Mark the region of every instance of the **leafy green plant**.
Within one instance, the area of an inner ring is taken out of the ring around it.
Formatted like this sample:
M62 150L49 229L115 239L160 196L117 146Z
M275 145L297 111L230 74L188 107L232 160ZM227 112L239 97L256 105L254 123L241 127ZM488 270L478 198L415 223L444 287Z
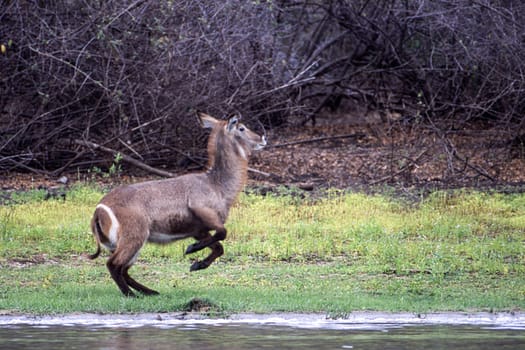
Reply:
M107 172L106 177L120 177L120 176L122 169L121 165L122 157L121 153L117 152L114 157L113 161Z

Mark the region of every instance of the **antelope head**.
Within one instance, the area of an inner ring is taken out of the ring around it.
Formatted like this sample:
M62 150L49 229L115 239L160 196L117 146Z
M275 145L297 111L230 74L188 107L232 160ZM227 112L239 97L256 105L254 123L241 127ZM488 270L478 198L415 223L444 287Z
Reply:
M212 132L209 145L212 147L226 147L231 145L235 151L236 154L245 159L248 159L252 151L262 149L267 145L266 135L261 136L252 131L241 122L239 116L233 116L226 120L218 120L204 113L198 112L199 120L203 128L211 128ZM212 155L214 152L210 152Z

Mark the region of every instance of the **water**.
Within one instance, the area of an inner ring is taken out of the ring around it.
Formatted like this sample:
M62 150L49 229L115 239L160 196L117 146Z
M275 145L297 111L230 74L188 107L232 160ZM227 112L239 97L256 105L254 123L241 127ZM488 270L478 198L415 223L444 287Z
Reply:
M181 320L177 318L163 319L159 316L142 318L105 316L84 320L80 317L35 319L0 319L0 349L52 349L56 350L67 349L124 349L129 350L142 349L232 349L365 349L369 350L430 349L438 350L475 349L525 349L525 325L520 322L500 323L481 322L477 321L470 324L446 324L432 320L405 323L401 322L381 323L382 320L362 323L349 320L339 321L325 320L308 316L291 319L283 318L247 318L224 320Z

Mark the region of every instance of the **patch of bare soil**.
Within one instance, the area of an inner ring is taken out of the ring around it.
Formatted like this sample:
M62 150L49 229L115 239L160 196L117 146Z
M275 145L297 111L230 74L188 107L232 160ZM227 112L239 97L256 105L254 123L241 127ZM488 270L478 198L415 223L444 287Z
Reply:
M290 184L307 188L324 187L351 188L385 184L404 187L423 187L440 188L463 187L489 188L509 186L522 188L525 183L525 157L512 143L512 133L500 129L483 127L439 132L433 128L423 125L409 127L404 125L402 120L373 121L360 121L356 123L344 118L340 122L334 124L333 120L320 120L317 126L280 128L270 135L270 146L255 156L252 167L272 175L268 177L258 176L259 181Z
M400 188L446 188L463 187L508 189L512 191L522 191L525 187L525 151L512 143L515 132L487 125L470 126L466 128L449 128L444 132L425 124L406 123L398 116L357 118L351 115L340 114L318 119L315 126L285 126L268 131L269 143L267 148L254 154L250 167L256 171L250 173L250 185L273 187L277 185L295 186L308 190L330 187L359 189L388 185ZM65 185L57 183L58 179L32 174L17 174L0 174L0 192L44 188L50 190L50 196L60 196ZM109 188L119 183L137 182L155 177L124 164L124 175L107 177L90 174L68 174L70 182L87 180L100 182ZM177 173L184 173L184 169L170 169Z

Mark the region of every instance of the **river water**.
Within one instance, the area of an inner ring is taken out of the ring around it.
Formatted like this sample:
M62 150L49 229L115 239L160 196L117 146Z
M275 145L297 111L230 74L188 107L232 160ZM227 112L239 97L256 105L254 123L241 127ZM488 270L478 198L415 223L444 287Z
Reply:
M58 349L124 349L128 350L143 349L301 349L366 349L370 350L427 349L444 350L487 349L525 349L525 318L511 317L502 321L489 317L451 319L449 313L441 318L420 316L400 317L383 317L373 314L350 317L343 320L331 320L315 315L275 316L244 316L225 319L188 319L177 316L159 315L116 316L82 315L38 318L26 317L0 317L0 349Z

